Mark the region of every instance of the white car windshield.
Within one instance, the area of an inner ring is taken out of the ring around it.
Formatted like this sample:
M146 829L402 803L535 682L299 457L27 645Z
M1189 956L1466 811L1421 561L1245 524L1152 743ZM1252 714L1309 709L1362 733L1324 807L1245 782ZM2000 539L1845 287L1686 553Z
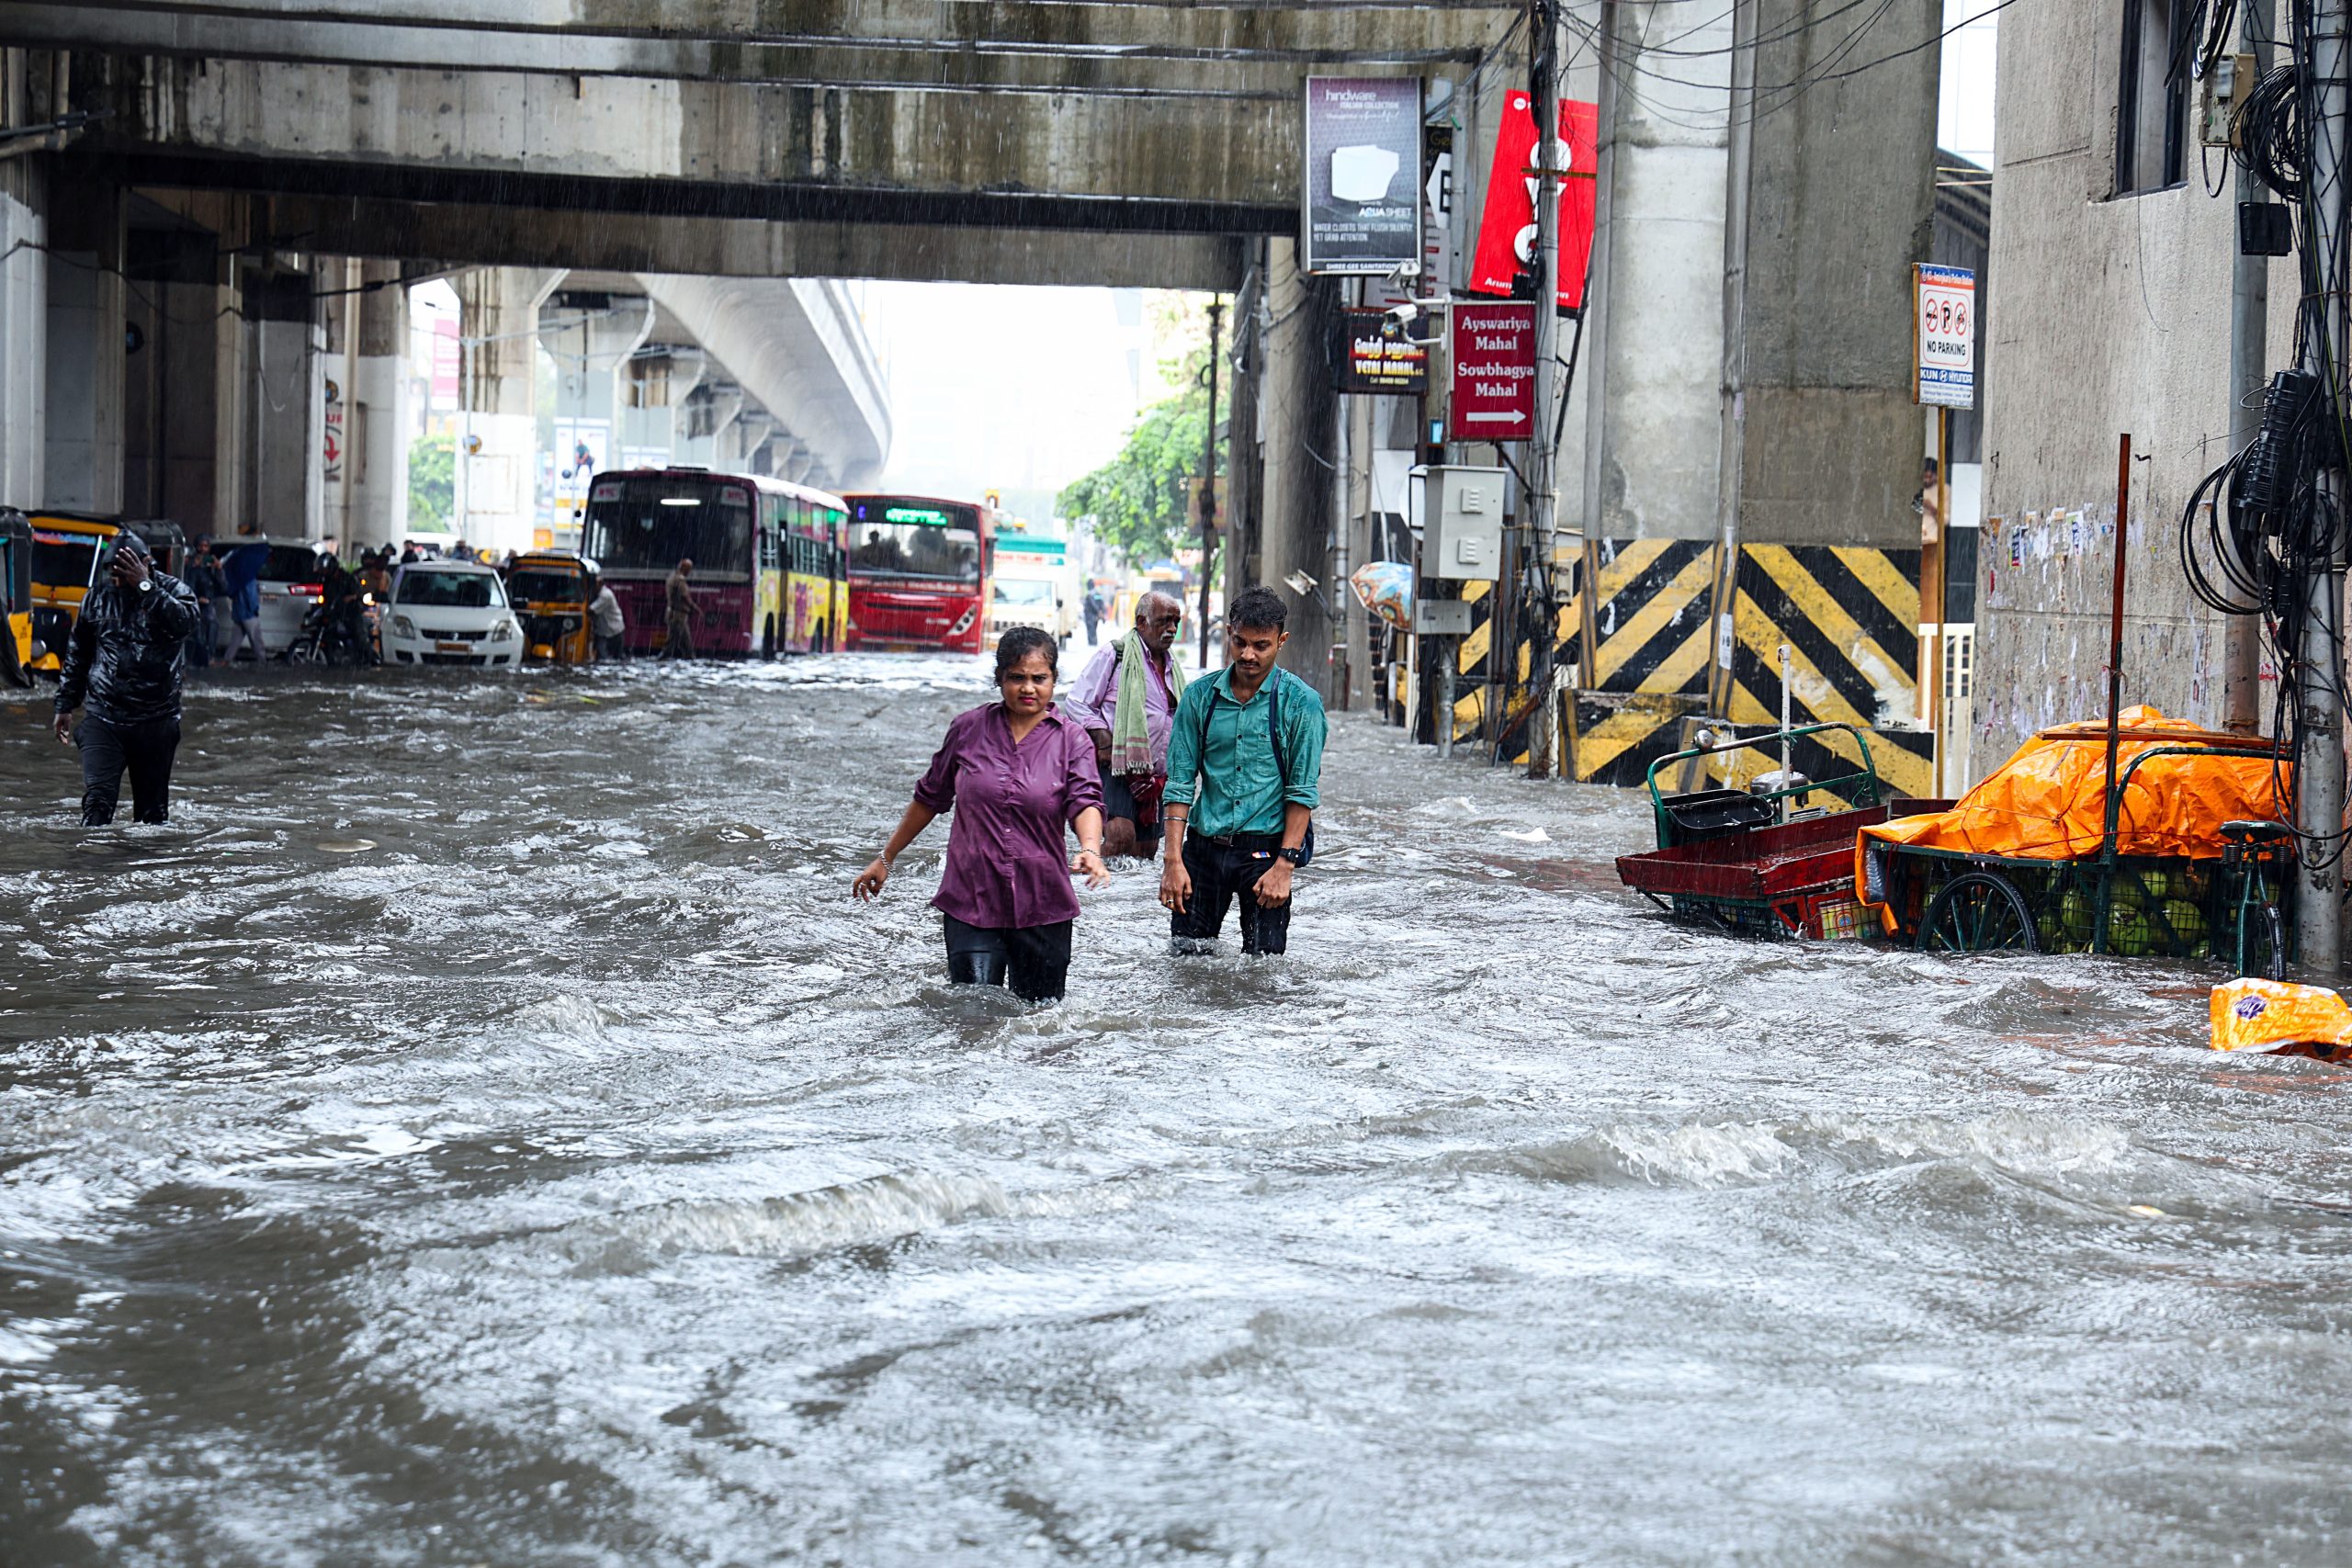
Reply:
M1053 585L1049 582L999 578L994 584L994 597L997 603L1029 605L1045 605L1054 603Z
M506 602L502 584L494 575L485 572L411 570L402 574L397 593L401 604L454 608L504 608Z

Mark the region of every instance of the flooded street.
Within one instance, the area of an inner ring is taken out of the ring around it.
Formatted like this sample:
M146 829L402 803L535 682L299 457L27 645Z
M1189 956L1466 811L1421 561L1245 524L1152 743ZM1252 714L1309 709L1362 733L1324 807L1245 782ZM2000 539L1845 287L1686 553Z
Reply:
M1170 960L1153 871L1131 864L1085 903L1067 1005L1039 1010L945 984L932 892L947 825L921 840L878 905L848 898L950 716L984 697L978 662L849 657L503 680L222 676L193 682L171 827L74 827L78 776L30 704L0 705L0 1562L31 1564L1482 1563L2342 1563L2352 1560L2352 1183L2343 1069L2204 1052L2204 972L2081 958L1942 961L1869 946L1760 946L1668 927L1617 886L1611 858L1650 842L1639 797L1442 765L1362 716L1338 717L1288 960Z

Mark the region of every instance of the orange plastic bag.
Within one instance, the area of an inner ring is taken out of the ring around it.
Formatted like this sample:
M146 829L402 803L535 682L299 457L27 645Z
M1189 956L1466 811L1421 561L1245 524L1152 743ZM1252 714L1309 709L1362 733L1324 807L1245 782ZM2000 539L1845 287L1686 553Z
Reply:
M2257 978L2240 978L2214 987L2210 998L2211 1045L2217 1051L2290 1052L2330 1057L2352 1043L2352 1009L2338 993L2324 988Z

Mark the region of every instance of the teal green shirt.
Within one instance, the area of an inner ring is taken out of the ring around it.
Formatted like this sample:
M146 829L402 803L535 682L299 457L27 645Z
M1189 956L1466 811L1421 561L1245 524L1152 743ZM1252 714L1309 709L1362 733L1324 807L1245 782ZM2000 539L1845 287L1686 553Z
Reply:
M1321 698L1306 682L1276 669L1245 705L1234 701L1228 669L1186 685L1170 725L1165 805L1191 807L1190 831L1203 835L1277 834L1283 830L1285 802L1312 807L1317 804L1320 763L1329 730ZM1289 766L1287 780L1278 765L1270 730L1269 709L1277 682L1283 757Z

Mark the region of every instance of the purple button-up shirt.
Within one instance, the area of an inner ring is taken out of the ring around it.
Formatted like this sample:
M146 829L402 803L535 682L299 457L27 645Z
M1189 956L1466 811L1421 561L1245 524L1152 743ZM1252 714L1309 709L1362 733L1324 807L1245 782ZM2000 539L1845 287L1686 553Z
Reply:
M1067 860L1064 829L1088 808L1101 809L1102 795L1094 750L1083 728L1049 708L1025 739L1016 745L1002 705L991 703L956 716L913 795L916 801L936 812L955 811L944 875L933 907L972 926L995 929L1037 927L1072 919L1080 912Z
M1123 637L1097 651L1076 680L1066 701L1067 712L1083 728L1115 731L1115 714L1120 683L1120 649L1125 640ZM1147 651L1146 729L1156 773L1165 773L1174 701L1164 668L1152 663Z

